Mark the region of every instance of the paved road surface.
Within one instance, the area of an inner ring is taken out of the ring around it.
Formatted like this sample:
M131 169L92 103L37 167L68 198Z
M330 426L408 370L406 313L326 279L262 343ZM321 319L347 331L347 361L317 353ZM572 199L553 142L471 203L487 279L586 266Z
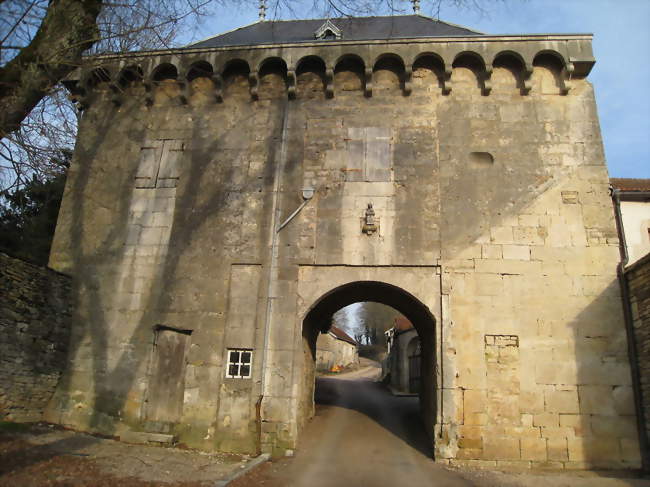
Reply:
M270 485L284 485L294 487L325 487L370 486L413 487L438 485L448 487L474 486L457 473L446 470L432 461L432 454L418 415L418 397L394 397L381 385L373 381L381 373L376 362L366 361L361 369L341 376L318 379L316 397L318 405L316 416L306 429L301 439L300 449L291 461L283 462L283 468L271 471Z

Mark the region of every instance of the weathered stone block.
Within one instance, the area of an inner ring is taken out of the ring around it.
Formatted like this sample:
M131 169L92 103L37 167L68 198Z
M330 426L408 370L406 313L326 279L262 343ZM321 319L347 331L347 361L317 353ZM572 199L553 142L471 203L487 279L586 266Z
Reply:
M501 259L503 256L502 249L502 245L497 245L483 244L482 249L481 258L486 259Z
M578 391L580 403L580 412L584 414L612 415L616 414L616 409L613 394L613 390L611 386L596 386L586 385L584 386L578 386Z
M503 259L522 260L530 260L530 247L527 245L502 245Z
M120 439L125 442L130 443L142 444L145 443L155 443L164 444L168 445L174 443L174 436L167 434L153 433L130 431L126 431L120 435Z
M577 364L573 362L555 363L546 362L536 364L535 369L535 379L538 384L549 384L553 385L558 384L576 384L578 380L577 377Z
M485 412L486 406L486 391L482 390L466 390L463 392L464 406L464 410L465 414L477 413L481 413Z
M510 244L514 243L513 231L513 227L493 227L490 231L491 239L491 243L496 244Z
M634 394L631 386L623 385L621 386L614 386L612 392L614 407L616 413L623 415L631 415L635 414L634 401Z
M481 438L467 438L461 437L458 441L459 448L466 449L474 449L481 450L483 445Z
M621 453L619 440L614 438L592 437L586 437L582 438L568 438L568 445L569 461L590 462L595 465L600 465L604 466L613 464L620 460Z
M577 391L564 391L558 390L556 391L547 391L545 394L546 410L550 412L565 413L578 413L580 409L579 407Z
M549 412L542 413L533 415L533 425L537 427L538 426L556 427L559 426L559 417L557 413Z
M590 436L592 432L591 431L591 416L584 414L560 414L560 427L568 427L573 428L575 434L570 436Z
M566 461L569 459L568 454L568 447L566 438L548 438L547 442L548 460L553 461Z
M483 459L488 460L517 460L521 459L520 446L520 440L513 438L505 438L485 437L483 443Z
M488 415L485 413L465 413L464 420L465 425L483 425L487 424L488 420Z
M597 436L622 438L635 439L638 437L636 420L634 416L612 416L592 415L590 418L591 431Z
M530 460L543 461L547 460L547 440L543 438L521 438L521 456L522 460Z
M621 454L623 461L638 469L641 464L641 457L639 444L638 437L633 438L623 438L620 440L621 448Z
M544 412L544 397L542 391L521 391L519 398L519 408L522 413L537 414Z
M572 427L556 426L541 426L540 431L541 437L548 438L561 438L574 437L575 435L574 429Z

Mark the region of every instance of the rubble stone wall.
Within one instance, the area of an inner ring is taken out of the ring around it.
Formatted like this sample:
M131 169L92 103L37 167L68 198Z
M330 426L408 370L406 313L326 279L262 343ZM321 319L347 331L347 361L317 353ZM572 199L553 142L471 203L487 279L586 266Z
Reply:
M637 356L642 393L642 403L645 419L646 435L650 436L650 254L647 255L628 268L625 273L628 284L637 352Z
M0 420L25 422L41 420L43 412L54 391L66 363L71 319L70 292L70 278L52 270L16 259L0 252Z

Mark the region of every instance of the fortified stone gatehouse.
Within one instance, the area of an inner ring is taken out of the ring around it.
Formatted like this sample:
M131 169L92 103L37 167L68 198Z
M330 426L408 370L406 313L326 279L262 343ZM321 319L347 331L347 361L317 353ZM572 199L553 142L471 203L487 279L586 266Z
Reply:
M421 403L424 422L440 462L557 467L636 467L640 461L625 332L616 275L618 248L593 89L586 78L594 63L590 34L492 36L415 15L407 16L256 23L183 49L101 56L68 82L84 111L51 256L51 267L74 276L76 312L69 366L48 409L47 419L80 429L121 436L131 432L166 433L189 446L209 450L282 453L299 445L301 428L313 413L315 337L330 326L332 313L356 301L376 301L394 307L413 323L421 340Z

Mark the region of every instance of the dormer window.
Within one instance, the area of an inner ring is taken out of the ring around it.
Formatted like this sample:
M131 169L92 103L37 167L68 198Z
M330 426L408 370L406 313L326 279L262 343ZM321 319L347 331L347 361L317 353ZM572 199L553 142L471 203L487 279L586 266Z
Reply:
M325 40L333 40L340 39L342 36L341 30L337 27L328 19L314 34L316 39Z

